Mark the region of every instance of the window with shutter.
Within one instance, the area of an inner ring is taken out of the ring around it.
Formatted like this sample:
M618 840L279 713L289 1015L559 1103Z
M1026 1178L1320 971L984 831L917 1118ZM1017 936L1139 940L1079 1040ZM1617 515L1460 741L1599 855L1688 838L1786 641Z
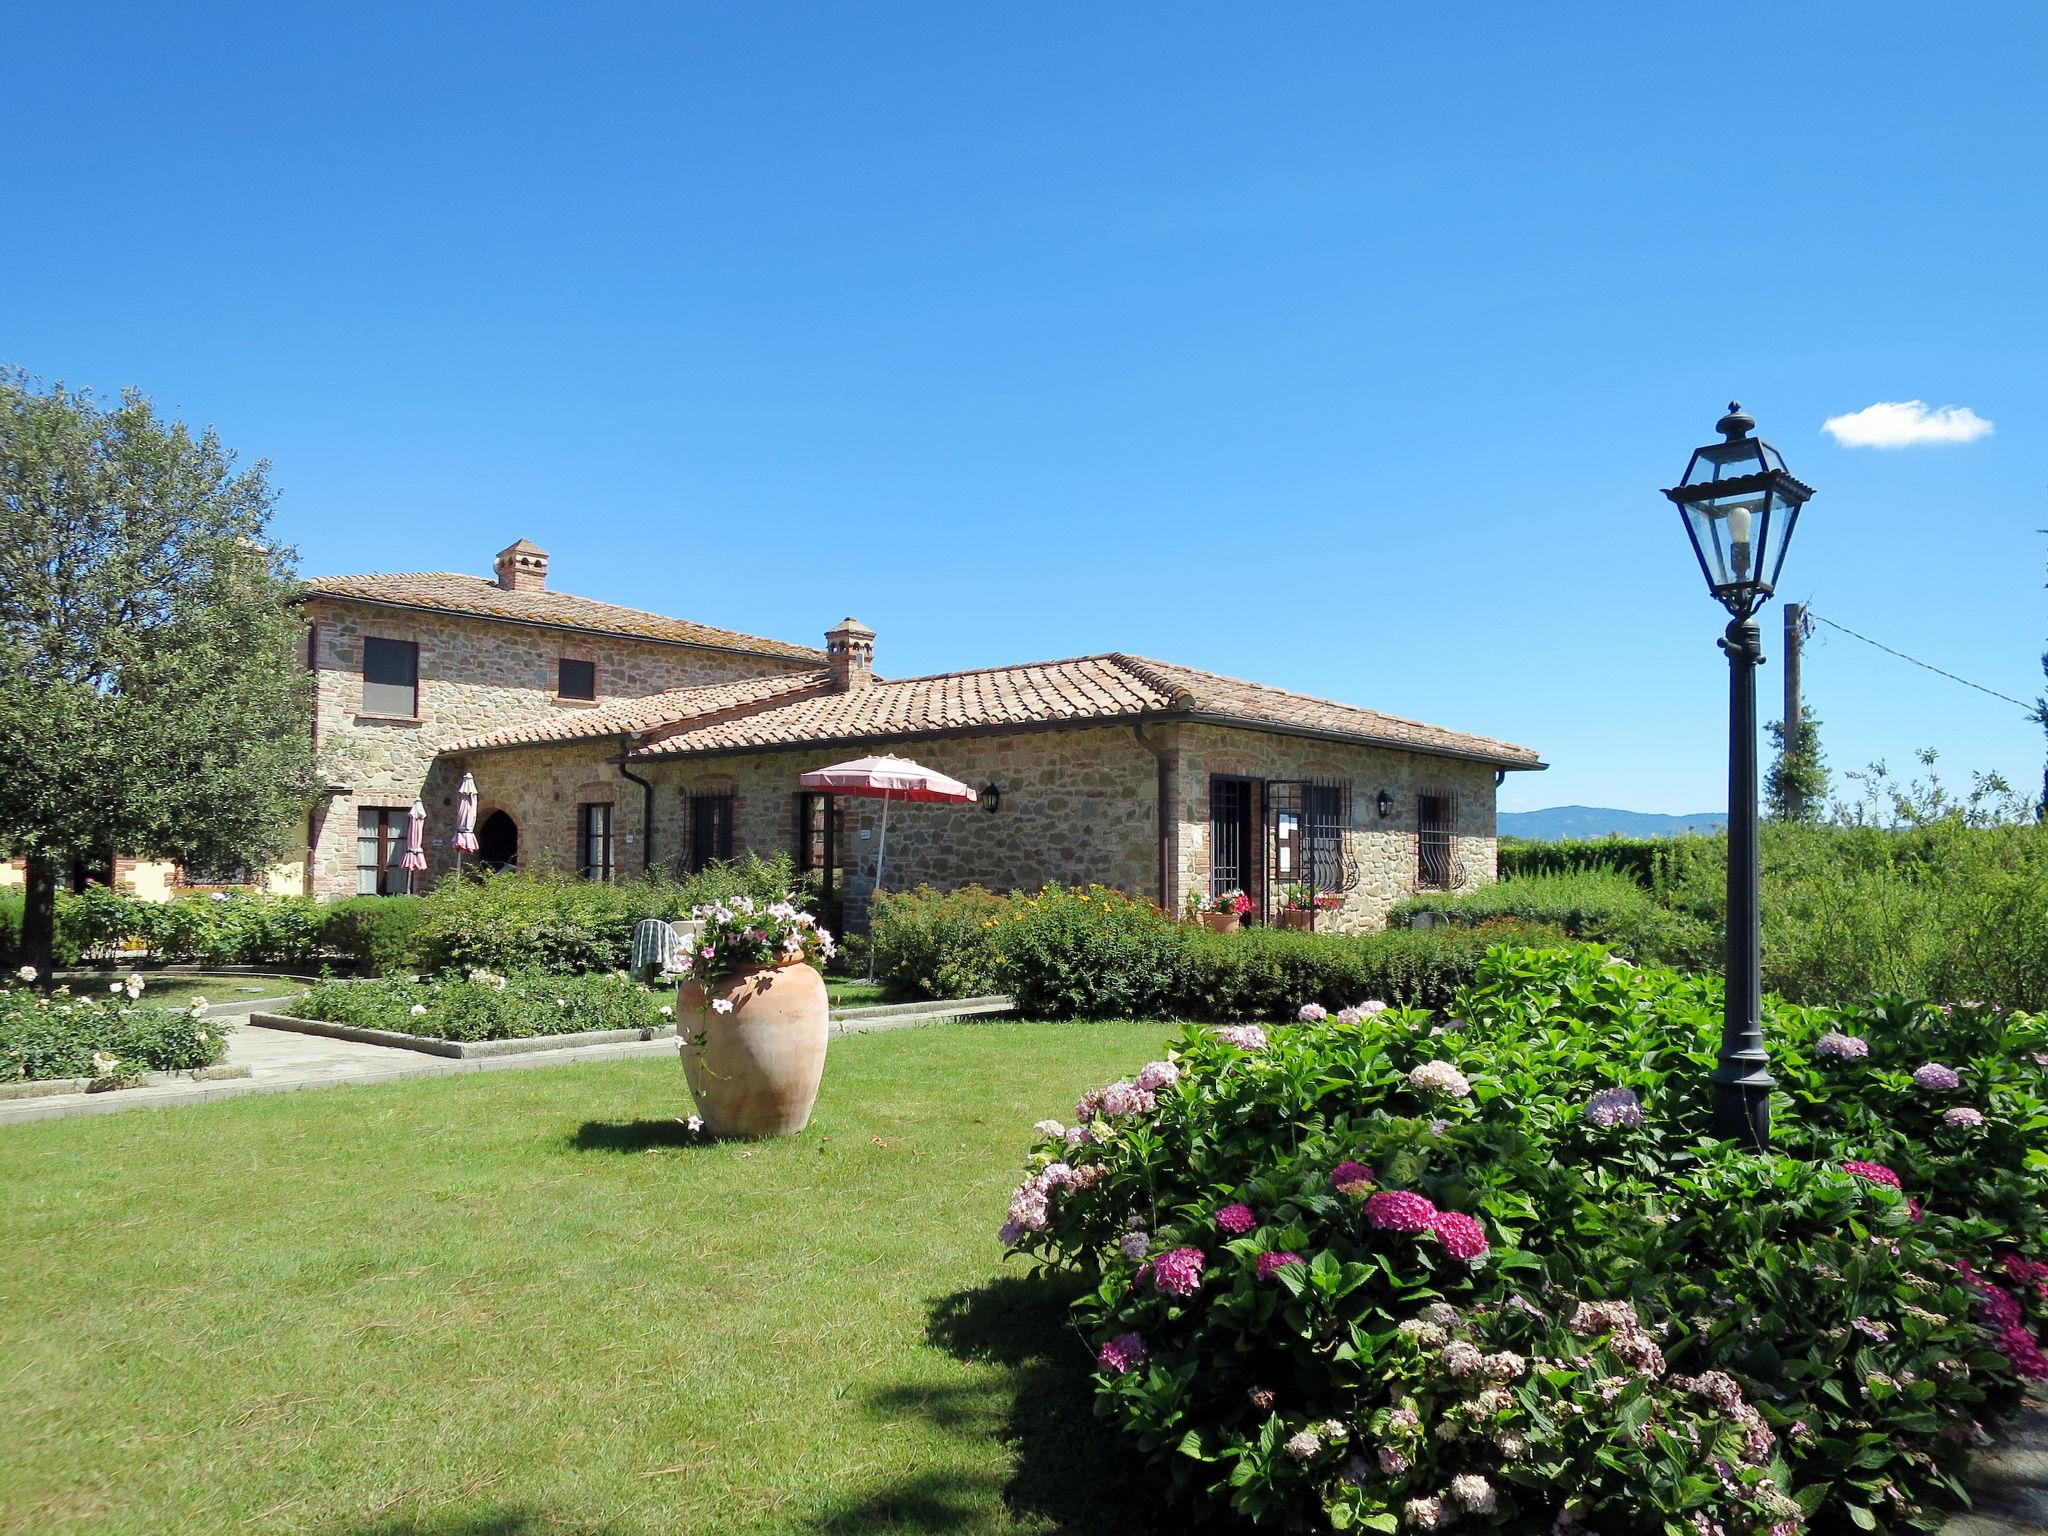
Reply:
M418 716L418 647L416 642L366 636L364 643L362 711L367 714L411 718Z

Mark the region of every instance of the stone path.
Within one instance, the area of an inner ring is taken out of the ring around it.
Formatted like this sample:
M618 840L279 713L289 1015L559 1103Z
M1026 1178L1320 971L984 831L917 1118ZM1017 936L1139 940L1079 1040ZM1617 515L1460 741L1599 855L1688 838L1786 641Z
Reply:
M672 1038L583 1046L511 1056L465 1060L434 1057L406 1049L344 1041L247 1025L238 1020L228 1036L227 1065L249 1067L250 1077L204 1082L165 1083L100 1093L78 1093L0 1102L0 1126L36 1120L203 1103L247 1094L285 1092L351 1083L367 1083L486 1070L511 1070L626 1057L673 1055L677 1048ZM243 1012L257 1004L235 1004Z
M2001 1445L1982 1454L1972 1466L1970 1477L1976 1508L1954 1518L1943 1528L1942 1536L2037 1536L2048 1531L2048 1398L2031 1397L2009 1426Z

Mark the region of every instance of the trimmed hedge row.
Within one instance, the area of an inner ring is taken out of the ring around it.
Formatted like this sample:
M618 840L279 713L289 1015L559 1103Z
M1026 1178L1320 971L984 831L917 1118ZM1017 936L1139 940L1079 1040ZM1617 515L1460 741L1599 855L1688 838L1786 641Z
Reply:
M899 993L942 998L1001 991L1015 995L1025 1016L1045 1019L1139 1017L1222 1020L1285 1017L1310 1000L1334 1010L1373 998L1410 1006L1441 1007L1472 978L1485 951L1505 938L1551 943L1562 936L1556 927L1503 920L1478 926L1360 935L1335 935L1254 927L1230 935L1175 921L1148 904L1099 886L1077 889L1050 886L1035 894L997 895L977 886L944 893L925 887L877 898L872 919L878 973Z
M1539 842L1501 838L1498 849L1498 872L1502 880L1596 869L1613 871L1626 876L1643 889L1652 888L1678 840L1670 838L1609 838Z
M642 919L684 917L696 906L740 894L771 901L802 885L787 858L713 866L682 881L662 877L607 885L548 874L507 873L444 883L426 896L357 897L325 904L306 897L221 893L155 903L100 886L58 896L56 960L74 966L82 959L148 957L166 963L267 965L302 970L333 962L370 974L455 970L586 972L617 970L629 964L632 932ZM18 947L20 896L0 906L0 950Z

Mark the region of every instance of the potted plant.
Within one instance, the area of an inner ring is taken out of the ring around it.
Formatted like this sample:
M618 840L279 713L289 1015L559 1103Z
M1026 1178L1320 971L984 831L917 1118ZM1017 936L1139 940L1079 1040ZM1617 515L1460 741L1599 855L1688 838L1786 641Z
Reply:
M820 968L835 948L830 934L786 895L779 901L763 905L744 895L693 910L692 919L701 924L693 946L671 963L680 975L676 1016L679 1048L688 1083L706 1128L718 1136L751 1137L794 1134L806 1126L821 1082L829 1034L828 999Z
M1215 932L1226 933L1238 931L1244 916L1252 909L1249 897L1242 890L1232 890L1212 895L1191 891L1188 901L1188 914L1191 921L1201 922Z
M1336 891L1318 891L1307 885L1293 885L1284 890L1278 915L1279 927L1298 929L1313 929L1315 913L1336 910L1342 903L1342 894Z

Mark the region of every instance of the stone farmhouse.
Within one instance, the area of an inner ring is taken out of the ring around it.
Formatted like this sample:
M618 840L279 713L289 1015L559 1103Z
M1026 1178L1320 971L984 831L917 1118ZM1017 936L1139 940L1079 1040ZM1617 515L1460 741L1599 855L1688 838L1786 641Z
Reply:
M1112 653L891 680L874 673L875 633L849 617L827 633L822 651L553 591L545 551L522 539L497 555L495 579L449 573L323 577L306 583L307 659L317 675L317 744L330 781L309 817L303 889L323 897L407 891L411 878L398 865L415 796L429 811L426 885L450 873L455 789L466 771L480 786L478 861L495 868L554 868L599 880L695 869L712 860L784 852L821 877L843 920L859 926L875 879L879 802L798 792L803 770L878 751L908 756L981 789L978 806L891 806L887 874L889 887L1103 882L1177 910L1192 892L1246 891L1260 919L1297 883L1338 895L1316 926L1349 931L1379 926L1392 903L1418 889L1472 886L1495 878L1495 790L1505 773L1545 766L1524 747L1128 654Z

